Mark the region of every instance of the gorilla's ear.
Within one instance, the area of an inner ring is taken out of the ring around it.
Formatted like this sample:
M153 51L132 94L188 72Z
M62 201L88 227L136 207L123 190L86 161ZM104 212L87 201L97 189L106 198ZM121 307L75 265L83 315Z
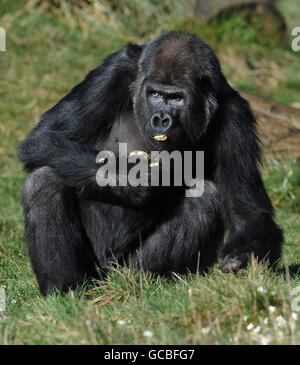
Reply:
M131 59L137 62L139 59L141 55L143 48L143 46L136 44L132 43L128 43L125 47L125 51L127 56Z

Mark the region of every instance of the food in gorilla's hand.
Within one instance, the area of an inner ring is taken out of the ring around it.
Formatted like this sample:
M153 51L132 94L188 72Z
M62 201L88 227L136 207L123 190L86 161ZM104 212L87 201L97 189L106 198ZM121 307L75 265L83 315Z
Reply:
M135 156L141 156L148 157L148 154L144 151L133 151L129 153L128 157Z
M106 161L108 159L105 157L103 157L101 158L95 162L99 163L102 163Z
M100 163L107 162L107 161L109 157L113 157L114 153L113 155L113 152L109 151L106 151L105 154L109 156L105 156L101 157L100 155L99 159L97 156L96 163Z
M159 162L155 161L153 163L152 161L149 165L149 167L154 167L159 165Z

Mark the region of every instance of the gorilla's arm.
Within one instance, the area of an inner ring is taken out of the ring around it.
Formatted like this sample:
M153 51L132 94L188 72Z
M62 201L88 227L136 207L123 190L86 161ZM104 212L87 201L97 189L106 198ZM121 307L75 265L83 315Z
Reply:
M134 189L130 186L124 187L99 187L96 183L96 173L100 166L96 162L97 151L93 148L107 138L113 122L122 113L128 111L132 107L129 86L135 80L137 68L137 60L143 47L129 44L126 48L113 54L106 59L104 63L89 73L85 79L52 108L43 115L40 122L20 146L19 155L27 170L32 171L39 167L51 166L64 185L76 188L80 191L85 190L92 194L94 198L104 199L108 202L132 205L141 205L154 194L146 188Z
M247 263L253 251L260 261L267 257L272 264L279 259L283 237L280 229L274 221L273 208L264 186L259 170L260 158L259 142L256 133L256 123L247 101L242 98L236 91L230 89L223 98L219 111L219 117L222 121L216 142L217 153L216 158L216 180L224 200L225 217L229 228L228 242L220 253L223 260L223 271L239 269Z

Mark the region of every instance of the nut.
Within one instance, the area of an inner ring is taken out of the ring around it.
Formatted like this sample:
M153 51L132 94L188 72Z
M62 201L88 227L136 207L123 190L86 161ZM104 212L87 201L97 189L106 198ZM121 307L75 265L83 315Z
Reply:
M155 138L153 139L156 139L158 141L164 141L168 138L167 137L166 135L157 135L153 137Z

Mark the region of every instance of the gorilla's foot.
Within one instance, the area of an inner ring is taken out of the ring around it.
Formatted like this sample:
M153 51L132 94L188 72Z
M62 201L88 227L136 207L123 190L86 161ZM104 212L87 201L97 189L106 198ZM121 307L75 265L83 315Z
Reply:
M231 272L236 273L240 271L241 269L245 268L250 261L251 257L252 256L247 253L243 253L237 256L233 255L226 255L221 264L220 268L223 273L229 273Z

